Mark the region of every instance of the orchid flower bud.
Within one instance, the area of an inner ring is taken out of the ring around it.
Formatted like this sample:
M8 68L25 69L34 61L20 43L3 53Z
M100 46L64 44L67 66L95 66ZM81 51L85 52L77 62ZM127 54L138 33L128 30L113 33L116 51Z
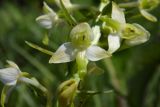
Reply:
M73 99L75 96L78 84L74 79L70 79L70 80L65 81L59 86L58 91L59 92L58 101L59 107L68 107L73 104Z

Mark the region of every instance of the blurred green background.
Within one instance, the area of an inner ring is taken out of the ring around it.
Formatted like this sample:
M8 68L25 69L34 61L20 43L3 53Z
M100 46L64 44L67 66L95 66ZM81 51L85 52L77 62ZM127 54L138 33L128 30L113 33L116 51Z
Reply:
M42 84L48 88L53 96L53 105L55 105L56 93L56 89L60 83L66 80L66 73L69 69L68 64L49 64L48 61L50 57L49 56L31 48L25 44L25 41L30 41L52 51L54 51L58 48L60 44L64 43L67 39L71 27L60 25L54 29L51 30L50 41L48 46L43 45L42 41L45 30L38 25L35 21L36 17L42 14L43 0L1 0L0 3L0 68L4 68L6 65L6 60L12 60L18 64L22 71L28 72L38 79ZM149 41L141 45L136 46L128 49L117 52L112 57L114 66L116 71L116 79L119 85L123 91L127 91L128 95L125 98L129 106L130 107L160 107L160 20L160 6L151 12L158 18L158 22L154 23L148 21L141 16L137 17L132 17L133 15L128 14L128 22L135 22L140 24L150 31L151 37ZM44 96L38 90L26 85L19 85L13 92L10 98L6 107L45 107L46 100ZM114 93L102 94L91 96L85 96L84 103L81 107L122 107L118 99L119 93L112 92ZM106 71L100 75L89 75L87 79L87 84L86 88L92 90L103 90L112 89L112 84L108 70L106 66L102 64L103 60L96 63ZM101 1L95 0L74 0L73 3L78 3L92 5L98 6L96 5ZM57 10L52 0L47 0L48 4ZM4 84L0 83L0 92L2 89L3 85Z

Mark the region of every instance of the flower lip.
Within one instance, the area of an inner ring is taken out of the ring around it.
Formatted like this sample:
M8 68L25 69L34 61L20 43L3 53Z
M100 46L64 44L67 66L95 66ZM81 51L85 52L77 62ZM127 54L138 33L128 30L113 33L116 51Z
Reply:
M77 25L71 30L70 36L71 40L71 41L74 47L75 46L77 48L81 49L85 49L89 47L91 44L94 38L93 32L91 28L88 23L81 23Z

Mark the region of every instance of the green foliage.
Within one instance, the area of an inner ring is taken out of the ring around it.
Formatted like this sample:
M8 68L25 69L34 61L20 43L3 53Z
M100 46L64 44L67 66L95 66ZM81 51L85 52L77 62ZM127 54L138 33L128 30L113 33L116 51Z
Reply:
M48 107L51 105L56 106L57 92L57 86L64 81L72 76L72 70L74 73L75 61L63 64L49 64L48 62L51 56L60 45L70 40L70 32L72 28L69 24L76 25L75 19L79 22L83 22L87 20L90 23L96 22L93 18L98 16L99 14L96 8L95 8L100 1L92 0L73 0L73 3L79 3L86 6L77 10L69 11L64 15L58 8L52 0L47 0L49 5L59 13L60 18L67 15L67 23L61 20L58 25L54 25L54 29L44 29L36 23L35 19L42 14L42 7L43 1L37 1L39 0L31 1L19 0L19 2L6 0L7 1L2 0L0 11L0 18L1 22L0 31L0 68L4 68L6 63L5 63L7 59L15 61L20 66L21 70L27 72L38 79L49 91L47 97L37 88L33 88L26 85L20 85L16 87L8 100L6 107L45 107L47 102ZM88 73L81 85L80 89L83 89L81 94L78 93L78 96L75 101L76 107L123 107L119 103L119 101L126 101L130 107L160 107L160 93L160 77L159 73L160 53L160 30L159 32L160 24L160 17L159 12L160 6L148 11L157 17L157 22L153 23L146 20L139 12L135 14L136 9L131 7L127 8L125 12L127 23L136 23L140 24L150 31L151 37L148 42L141 45L129 48L125 46L124 41L122 41L122 47L117 52L112 54L112 63L107 60L98 61L94 67L104 71L105 72L95 76L94 73ZM106 49L108 49L106 42L102 43L107 37L103 36L102 41L99 45ZM125 6L123 1L116 0L114 1L124 8ZM0 83L0 88L4 93L3 85ZM105 11L111 10L111 7L106 7ZM67 11L63 5L62 4L63 11ZM34 49L35 48L43 52L42 53ZM114 90L108 93L107 90ZM107 33L113 31L109 29ZM73 17L68 16L72 13ZM26 45L25 41L30 41L31 43L27 42ZM68 91L67 88L62 90ZM30 48L27 44L29 44L32 48ZM108 22L111 19L107 18ZM86 90L93 90L87 92ZM106 67L105 63L108 63ZM1 95L5 97L4 94ZM88 70L92 68L88 68Z

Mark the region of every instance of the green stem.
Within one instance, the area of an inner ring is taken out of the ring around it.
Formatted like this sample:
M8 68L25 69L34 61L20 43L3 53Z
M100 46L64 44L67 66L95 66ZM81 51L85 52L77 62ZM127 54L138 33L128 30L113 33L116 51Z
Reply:
M47 95L47 102L46 107L52 107L52 95L51 97L52 94L48 92Z
M127 102L125 98L122 96L125 96L125 94L122 90L118 79L116 74L116 70L115 69L111 59L109 58L103 61L105 62L102 62L106 65L106 69L108 69L108 74L109 72L111 82L114 88L115 88L115 92L116 91L121 94L117 94L119 95L117 96L116 97L119 103L119 107L128 107Z
M85 57L85 51L81 51L83 52L79 52L77 55L76 60L77 65L78 73L80 79L83 80L87 72L88 59Z
M94 91L90 90L88 91L82 90L78 90L77 93L80 94L87 94L92 95L101 94L105 94L112 93L114 91L112 90L100 91Z
M129 8L138 7L139 6L139 2L136 1L134 2L123 3L117 4L122 8Z

